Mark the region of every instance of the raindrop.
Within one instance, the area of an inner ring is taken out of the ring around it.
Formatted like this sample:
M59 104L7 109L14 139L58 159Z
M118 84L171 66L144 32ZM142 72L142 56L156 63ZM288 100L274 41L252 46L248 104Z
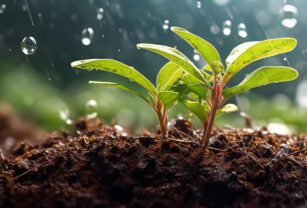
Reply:
M97 117L98 113L97 112L97 104L96 100L92 99L90 100L86 103L86 110L87 118L92 119L96 117Z
M94 30L90 27L88 28L83 29L82 33L81 34L81 40L82 44L86 46L91 44L92 40L94 36Z
M225 22L224 20L223 27L223 33L225 36L229 36L231 33L231 28L232 24L230 20L226 20Z
M4 4L3 3L0 7L0 14L3 14L6 8L6 5Z
M243 38L246 38L248 35L246 29L246 25L244 23L240 23L238 26L238 35Z
M298 14L297 9L295 6L288 4L287 4L283 6L280 12L281 18L282 18L281 23L284 27L288 28L292 28L296 26L297 22L297 18Z
M202 4L201 1L197 1L197 8L201 8Z
M123 131L123 127L117 124L113 126L115 127L114 128L118 131Z
M296 94L296 99L299 105L300 106L306 108L307 108L307 81L302 81L304 82L299 83Z
M218 5L223 6L227 4L228 4L229 0L214 0L214 3Z
M98 20L104 19L103 18L104 9L102 8L98 8L97 12L97 16L96 16Z
M200 60L200 56L195 49L194 52L193 58L195 61L199 61Z
M169 26L169 20L167 19L164 20L163 28L164 30L168 30Z
M210 30L212 34L218 34L220 29L219 29L218 25L214 24L215 25L211 25Z
M67 109L63 110L60 110L59 113L60 117L64 122L65 120L65 122L67 125L71 125L73 123L71 119L69 118L70 114L69 110Z
M27 37L26 37L22 40L21 44L21 48L22 52L26 55L31 55L35 53L37 48L37 44L35 39L31 36Z

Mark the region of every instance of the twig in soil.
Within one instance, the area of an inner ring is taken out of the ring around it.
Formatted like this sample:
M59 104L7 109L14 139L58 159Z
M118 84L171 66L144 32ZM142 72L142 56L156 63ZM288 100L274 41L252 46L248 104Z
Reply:
M235 131L237 135L240 139L243 145L244 150L246 153L246 148L242 137L241 136L237 131L235 128Z
M199 146L203 146L200 144L192 141L186 140L181 140L167 137L169 138L166 139L173 141L185 143L191 143Z
M307 148L305 148L291 153L289 154L287 155L289 156L297 154L303 152L307 150Z
M33 169L30 169L21 174L13 178L15 180L20 178L21 177L22 177L27 174L31 172Z
M191 139L192 140L193 140L195 139L186 133L182 131L175 127L172 128L174 129L181 135L183 135Z
M264 166L259 163L254 157L245 151L241 149L238 149L241 151L251 158L254 162L256 162L263 170L264 168Z
M249 148L252 142L255 137L254 135L253 135L248 145Z

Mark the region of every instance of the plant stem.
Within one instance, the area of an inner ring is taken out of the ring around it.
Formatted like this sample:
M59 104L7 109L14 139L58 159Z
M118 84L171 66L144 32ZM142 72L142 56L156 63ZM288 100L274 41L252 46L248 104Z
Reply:
M157 103L155 109L156 112L158 116L160 127L161 133L163 138L166 138L167 136L167 129L168 119L167 110L159 99L157 99Z
M223 84L218 82L218 81L215 76L215 80L210 99L211 103L211 109L209 113L209 117L208 115L204 126L204 132L202 140L202 142L204 150L207 149L211 133L216 115L217 110L220 108L220 103L222 98L222 94Z

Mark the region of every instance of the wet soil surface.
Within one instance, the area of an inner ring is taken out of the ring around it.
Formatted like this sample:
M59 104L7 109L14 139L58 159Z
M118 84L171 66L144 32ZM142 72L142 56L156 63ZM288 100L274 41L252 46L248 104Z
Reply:
M25 143L16 146L8 158L0 157L0 207L307 207L307 136L283 136L269 133L264 129L257 130L249 129L242 130L227 128L214 130L208 150L204 152L199 144L199 132L195 131L189 122L185 120L173 121L170 133L169 139L163 139L153 133L146 132L141 136L130 136L117 128L103 125L100 120L80 120L76 125L75 133L54 133L48 136L43 144L35 145L29 145Z

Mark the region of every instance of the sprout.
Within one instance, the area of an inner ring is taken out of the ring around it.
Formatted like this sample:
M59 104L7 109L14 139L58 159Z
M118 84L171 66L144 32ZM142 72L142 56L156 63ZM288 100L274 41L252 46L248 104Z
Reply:
M232 104L228 104L224 105L228 99L238 94L253 88L273 83L290 81L295 80L299 73L293 68L280 66L265 66L257 69L249 75L239 84L228 89L226 85L241 69L253 62L264 58L291 51L296 47L296 40L292 38L287 38L271 39L258 42L247 42L239 45L232 50L226 61L226 70L222 63L218 52L215 47L205 40L197 36L182 28L176 27L171 27L171 30L182 38L192 46L205 60L207 64L203 69L199 69L182 53L175 48L161 45L151 44L138 44L137 47L149 50L163 56L180 67L179 69L184 70L184 75L174 85L170 90L179 93L178 100L199 118L202 123L204 131L202 141L205 150L208 145L215 117L222 114L232 112L238 109L236 105Z
M176 64L172 62L169 62L162 67L157 76L156 81L156 87L146 78L141 74L133 68L115 60L105 59L90 59L86 60L81 60L70 63L73 68L78 68L90 70L96 69L97 70L102 70L117 74L122 76L130 80L135 82L147 90L148 94L147 96L132 89L123 85L117 83L109 82L89 81L90 84L105 86L122 89L135 95L139 97L149 104L157 114L160 125L161 132L163 137L167 137L168 110L176 103L179 93L170 90L174 83L182 76L183 70Z

